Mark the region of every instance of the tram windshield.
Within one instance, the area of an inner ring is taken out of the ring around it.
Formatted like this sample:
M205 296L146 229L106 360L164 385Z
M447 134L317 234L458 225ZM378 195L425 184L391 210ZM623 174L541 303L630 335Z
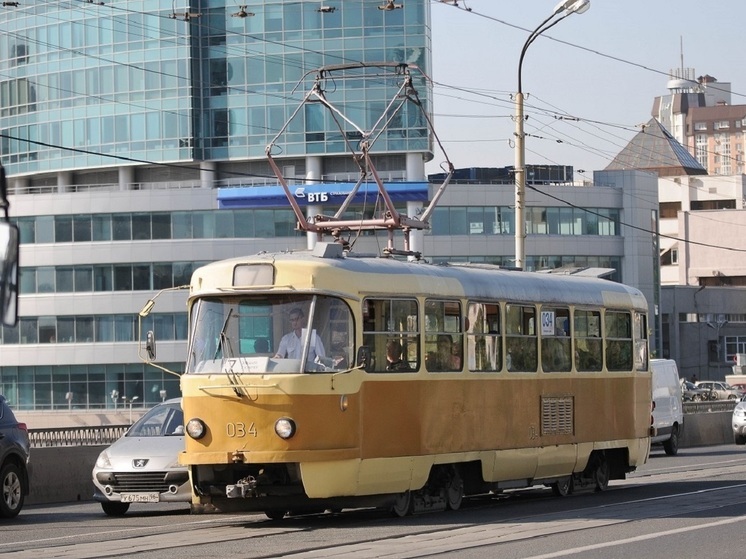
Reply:
M324 296L265 296L214 297L201 299L193 305L191 320L192 325L186 372L202 374L219 373L290 373L339 371L349 369L354 353L353 342L354 336L352 315L348 306L339 298Z

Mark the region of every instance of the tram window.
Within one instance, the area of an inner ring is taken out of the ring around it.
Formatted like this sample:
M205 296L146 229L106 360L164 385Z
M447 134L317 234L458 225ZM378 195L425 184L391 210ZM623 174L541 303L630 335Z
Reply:
M631 315L627 312L610 311L606 310L605 317L606 357L606 366L609 371L631 371L633 367L632 334L632 326Z
M191 341L187 372L213 373L230 366L232 372L257 372L298 373L303 362L307 372L322 372L344 370L350 366L355 348L349 345L354 338L353 323L349 308L341 299L323 296L286 296L258 297L238 299L234 297L201 299L193 307ZM308 347L308 355L304 358L303 351ZM233 360L229 365L225 363L226 358Z
M634 313L633 317L634 319L635 366L637 371L646 371L648 368L648 343L647 320L647 315L640 313Z
M256 301L243 301L239 303L238 320L239 351L241 355L255 354L266 354L270 352L271 343L272 305L266 299Z
M574 327L575 349L575 366L578 371L589 372L597 372L602 370L602 350L601 327L600 311L584 310L575 309L574 314L574 318L573 323Z
M463 364L463 336L461 328L461 301L448 301L427 299L425 303L425 363L428 371L437 372L444 372L461 371Z
M541 342L542 370L546 372L567 372L571 370L572 362L571 358L570 315L569 308L541 307Z
M363 303L363 342L371 351L371 365L368 372L401 372L416 371L419 367L419 337L418 302L414 299L378 299L368 298Z
M536 309L532 306L510 304L506 306L506 369L511 372L536 372L538 364L536 322Z
M489 372L500 371L502 366L502 342L500 334L500 324L499 305L475 302L470 302L468 306L467 319L467 363L470 371Z

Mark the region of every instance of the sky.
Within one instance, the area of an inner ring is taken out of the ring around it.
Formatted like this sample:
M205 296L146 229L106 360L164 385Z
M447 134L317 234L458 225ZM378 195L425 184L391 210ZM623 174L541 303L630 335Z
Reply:
M592 179L593 170L603 170L650 118L654 98L669 93L666 86L670 70L682 66L694 69L694 76L709 74L721 82L731 82L732 104L746 104L746 44L743 27L746 20L746 1L740 0L592 0L588 12L571 15L540 35L527 49L522 68L522 88L525 98L526 164L557 164L574 166L576 179ZM431 0L433 33L434 128L455 168L514 166L514 93L517 89L520 52L530 33L551 15L559 0L459 0L458 7ZM427 173L439 172L445 157L438 151L426 168Z

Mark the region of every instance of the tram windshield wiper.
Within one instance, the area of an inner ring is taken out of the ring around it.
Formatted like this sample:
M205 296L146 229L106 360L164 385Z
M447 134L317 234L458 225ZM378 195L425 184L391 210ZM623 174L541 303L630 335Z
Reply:
M233 308L231 307L228 312L218 337L218 340L213 358L213 360L217 359L219 354L222 352L222 356L225 357L226 355L226 348L230 349L230 342L227 337L226 332L227 326L233 312Z

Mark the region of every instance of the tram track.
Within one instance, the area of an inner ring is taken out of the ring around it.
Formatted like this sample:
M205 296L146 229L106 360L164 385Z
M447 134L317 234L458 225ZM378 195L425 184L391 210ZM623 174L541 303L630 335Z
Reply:
M361 559L383 558L454 557L460 552L478 553L480 548L528 548L532 543L567 539L574 544L536 551L532 559L572 556L572 549L591 550L654 538L661 534L675 536L678 530L697 530L744 521L740 511L746 510L746 456L731 454L719 460L716 454L709 460L688 464L687 469L653 457L643 469L626 480L613 482L607 492L600 494L589 491L558 500L547 488L513 491L487 498L466 500L460 512L426 514L395 520L380 512L367 509L345 511L340 514L289 517L276 523L257 515L176 516L172 514L127 515L120 528L86 512L81 523L70 521L70 533L53 537L52 532L27 530L25 540L12 543L0 542L3 559L135 557L153 559L178 556L183 559L221 557L300 559L354 557ZM664 532L650 532L653 521L662 519L667 526ZM596 534L594 543L577 545L585 534ZM738 512L720 513L729 507ZM612 532L616 536L603 539Z

